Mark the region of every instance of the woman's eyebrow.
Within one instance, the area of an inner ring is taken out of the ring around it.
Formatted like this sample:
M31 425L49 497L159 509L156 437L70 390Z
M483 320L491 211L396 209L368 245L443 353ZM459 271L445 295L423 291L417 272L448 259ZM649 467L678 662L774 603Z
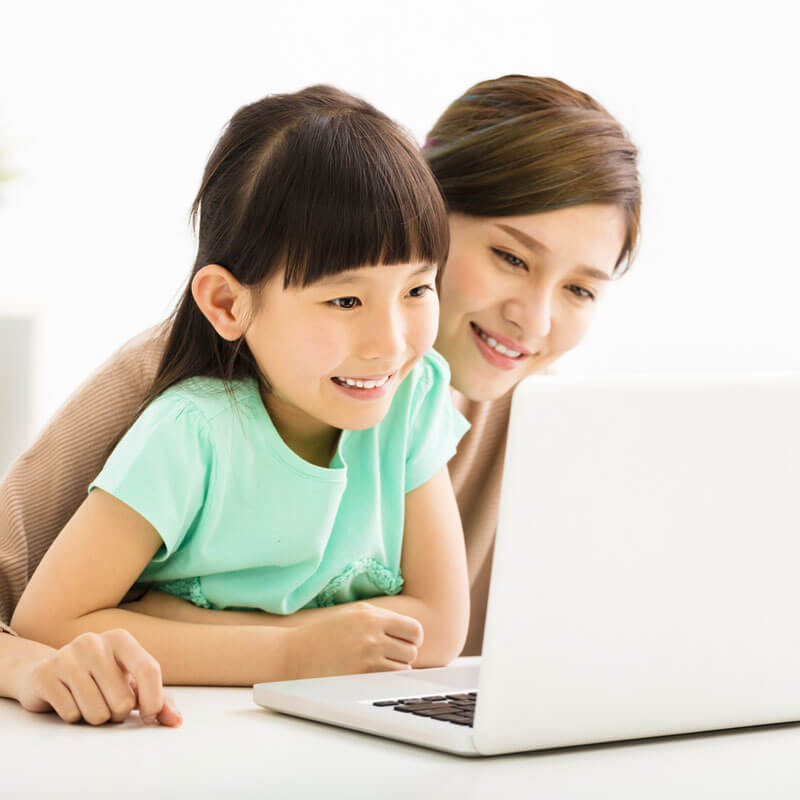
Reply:
M529 249L538 252L550 253L550 249L545 245L521 230L509 225L496 222L496 226L509 234Z
M519 241L522 245L535 252L546 253L552 252L548 247L523 231L507 224L495 223L497 227L504 231ZM579 272L595 279L608 281L612 279L608 274L594 267L583 265L578 265Z

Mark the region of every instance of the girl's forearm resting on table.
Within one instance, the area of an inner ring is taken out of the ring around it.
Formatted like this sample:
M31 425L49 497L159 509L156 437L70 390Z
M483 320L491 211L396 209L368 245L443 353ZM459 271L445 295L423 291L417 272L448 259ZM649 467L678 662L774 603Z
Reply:
M186 623L212 625L270 626L288 628L301 626L312 620L320 621L333 617L346 606L334 606L315 609L304 609L288 615L277 615L261 611L219 610L201 608L174 596L151 590L141 600L126 604L124 608L143 614ZM413 666L417 668L443 665L457 657L463 646L461 631L464 621L468 616L467 610L457 609L449 614L429 607L423 600L402 594L369 598L365 602L417 619L424 629L424 640Z

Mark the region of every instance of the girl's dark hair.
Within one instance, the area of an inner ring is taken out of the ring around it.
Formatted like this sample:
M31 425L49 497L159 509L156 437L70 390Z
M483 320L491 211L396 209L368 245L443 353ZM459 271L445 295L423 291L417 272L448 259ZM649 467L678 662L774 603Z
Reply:
M509 75L474 85L448 107L429 133L423 151L440 185L449 211L476 216L507 216L537 213L588 203L604 203L619 206L625 215L626 237L614 270L623 275L633 260L640 233L641 190L637 167L637 149L622 126L593 98L556 79Z
M329 86L317 85L292 94L272 95L239 109L229 121L207 164L190 216L198 231L198 248L193 270L179 303L166 323L170 329L163 357L140 411L170 386L192 376L220 377L229 391L233 380L253 378L269 388L243 337L232 343L219 336L195 303L190 287L194 276L205 264L221 264L242 284L253 289L256 306L259 288L280 270L284 270L284 287L308 285L325 276L368 265L426 262L444 266L450 241L445 207L433 176L415 144L394 122L364 101Z

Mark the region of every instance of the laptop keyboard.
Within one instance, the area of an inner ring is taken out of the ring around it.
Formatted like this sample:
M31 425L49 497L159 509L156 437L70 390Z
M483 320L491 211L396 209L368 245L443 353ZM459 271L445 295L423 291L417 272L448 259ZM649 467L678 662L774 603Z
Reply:
M419 697L381 700L372 702L373 706L382 707L401 713L408 713L454 724L472 727L477 691L471 691L464 693Z

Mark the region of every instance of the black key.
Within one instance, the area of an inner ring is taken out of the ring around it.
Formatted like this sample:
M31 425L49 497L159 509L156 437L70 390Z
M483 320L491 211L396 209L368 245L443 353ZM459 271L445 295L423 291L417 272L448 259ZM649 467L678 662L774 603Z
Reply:
M426 701L443 701L447 698L446 697L442 695L438 695L434 696L430 696L422 697L421 700Z
M420 697L416 697L414 698L402 698L398 701L405 704L408 703L418 703L420 702L424 699Z
M447 708L423 708L421 709L412 709L412 714L417 715L431 717L439 717L445 715L451 715Z
M472 700L470 694L466 693L462 693L458 694L450 694L446 695L447 698L453 700Z
M384 706L392 706L396 705L401 702L398 700L387 700L383 701L377 701L373 702L373 706L383 707Z

